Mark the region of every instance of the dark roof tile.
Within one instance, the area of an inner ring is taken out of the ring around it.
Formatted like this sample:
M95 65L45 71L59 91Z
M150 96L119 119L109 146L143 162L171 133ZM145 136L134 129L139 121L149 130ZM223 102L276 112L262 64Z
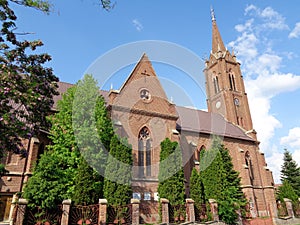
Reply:
M177 124L177 129L183 131L187 131L200 133L213 134L228 137L242 139L251 141L255 141L253 139L245 134L243 130L229 122L226 121L221 115L200 110L188 108L184 107L176 106L176 110L179 117Z

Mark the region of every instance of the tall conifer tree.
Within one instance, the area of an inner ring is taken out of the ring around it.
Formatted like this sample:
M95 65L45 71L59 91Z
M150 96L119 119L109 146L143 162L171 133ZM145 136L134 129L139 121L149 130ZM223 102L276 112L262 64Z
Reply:
M62 199L76 197L75 203L80 204L84 204L95 203L96 199L101 197L103 182L103 178L91 167L95 167L99 172L103 172L105 166L107 155L105 151L109 151L109 138L112 134L113 129L105 108L105 103L103 97L99 96L99 90L96 82L91 75L86 75L78 84L73 87L69 88L58 103L58 112L49 118L52 124L50 131L50 137L52 144L48 146L45 152L41 157L34 169L33 175L29 180L25 187L24 195L32 206L41 206L44 208L50 208L61 203ZM81 123L73 124L76 120L81 119ZM92 102L94 102L94 108L90 107ZM96 167L99 163L100 167Z
M290 185L291 185L298 196L300 196L300 169L295 161L292 157L292 154L286 149L285 149L283 161L283 164L281 170L281 182L288 181Z
M132 151L131 147L125 139L120 141L118 137L114 135L111 141L110 146L110 153L108 159L105 173L104 192L104 196L107 200L109 205L116 206L123 206L129 203L132 195L131 182L131 178L132 178L131 174L132 158Z
M29 206L38 206L42 208L52 208L61 203L64 199L69 198L74 189L74 175L76 171L78 159L80 156L76 143L72 127L72 106L74 95L76 91L76 87L70 87L63 96L61 101L58 102L58 112L49 118L52 124L49 137L53 143L48 146L44 154L40 158L33 171L33 175L25 186L24 191L24 196L29 202Z
M218 201L219 207L219 213L220 219L229 224L235 223L238 215L237 210L244 208L247 202L241 189L239 174L233 168L232 160L227 149L222 145L219 139L215 137L212 142L211 148L205 152L201 154L200 166L206 163L202 161L203 157L205 159L206 155L214 155L215 157L212 161L210 165L203 171L202 170L200 174L203 181L206 199L214 199Z
M184 178L184 174L182 166L182 156L181 150L177 142L173 142L167 138L161 143L161 146L159 171L158 179L159 177L159 184L158 189L159 197L168 199L171 206L182 206L185 202L185 193ZM174 211L174 216L185 216L185 214L181 208L175 208Z

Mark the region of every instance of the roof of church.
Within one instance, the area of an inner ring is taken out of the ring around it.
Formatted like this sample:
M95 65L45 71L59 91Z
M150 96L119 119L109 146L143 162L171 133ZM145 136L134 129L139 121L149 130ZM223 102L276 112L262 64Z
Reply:
M62 95L66 92L68 88L71 88L74 84L67 83L65 82L60 82L62 81L58 82L58 87L57 91L59 92L59 95L56 95L53 97L54 103L52 107L52 110L57 110L57 104L58 100L62 99ZM104 97L105 101L108 102L108 92L103 90L100 90L100 94Z
M201 110L188 108L179 106L176 106L176 110L179 117L176 128L177 130L193 132L209 134L221 135L222 136L251 141L255 141L251 137L247 136L240 128L225 120L221 115ZM62 94L66 92L68 88L72 87L74 85L69 83L63 82L58 82L58 89L59 95L54 96L54 104L52 108L53 110L57 110L57 102L62 98ZM100 90L100 94L104 97L105 101L108 102L108 96L109 92L107 91Z
M225 120L221 115L214 113L208 112L201 110L184 107L176 106L176 110L178 114L179 118L177 122L177 130L193 132L200 133L213 134L228 137L246 140L251 141L255 141L251 137L247 136L242 129Z

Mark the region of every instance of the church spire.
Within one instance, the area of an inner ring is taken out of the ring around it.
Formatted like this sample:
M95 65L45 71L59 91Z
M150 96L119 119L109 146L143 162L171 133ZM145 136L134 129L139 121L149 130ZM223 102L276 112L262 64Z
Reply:
M212 28L212 53L222 52L226 51L226 49L223 42L217 26L216 19L214 11L214 10L211 6L211 10Z

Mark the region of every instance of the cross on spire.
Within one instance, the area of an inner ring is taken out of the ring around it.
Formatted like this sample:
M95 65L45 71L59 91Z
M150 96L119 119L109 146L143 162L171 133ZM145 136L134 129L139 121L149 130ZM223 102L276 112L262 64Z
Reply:
M211 17L212 21L216 21L216 19L213 7L211 5Z

